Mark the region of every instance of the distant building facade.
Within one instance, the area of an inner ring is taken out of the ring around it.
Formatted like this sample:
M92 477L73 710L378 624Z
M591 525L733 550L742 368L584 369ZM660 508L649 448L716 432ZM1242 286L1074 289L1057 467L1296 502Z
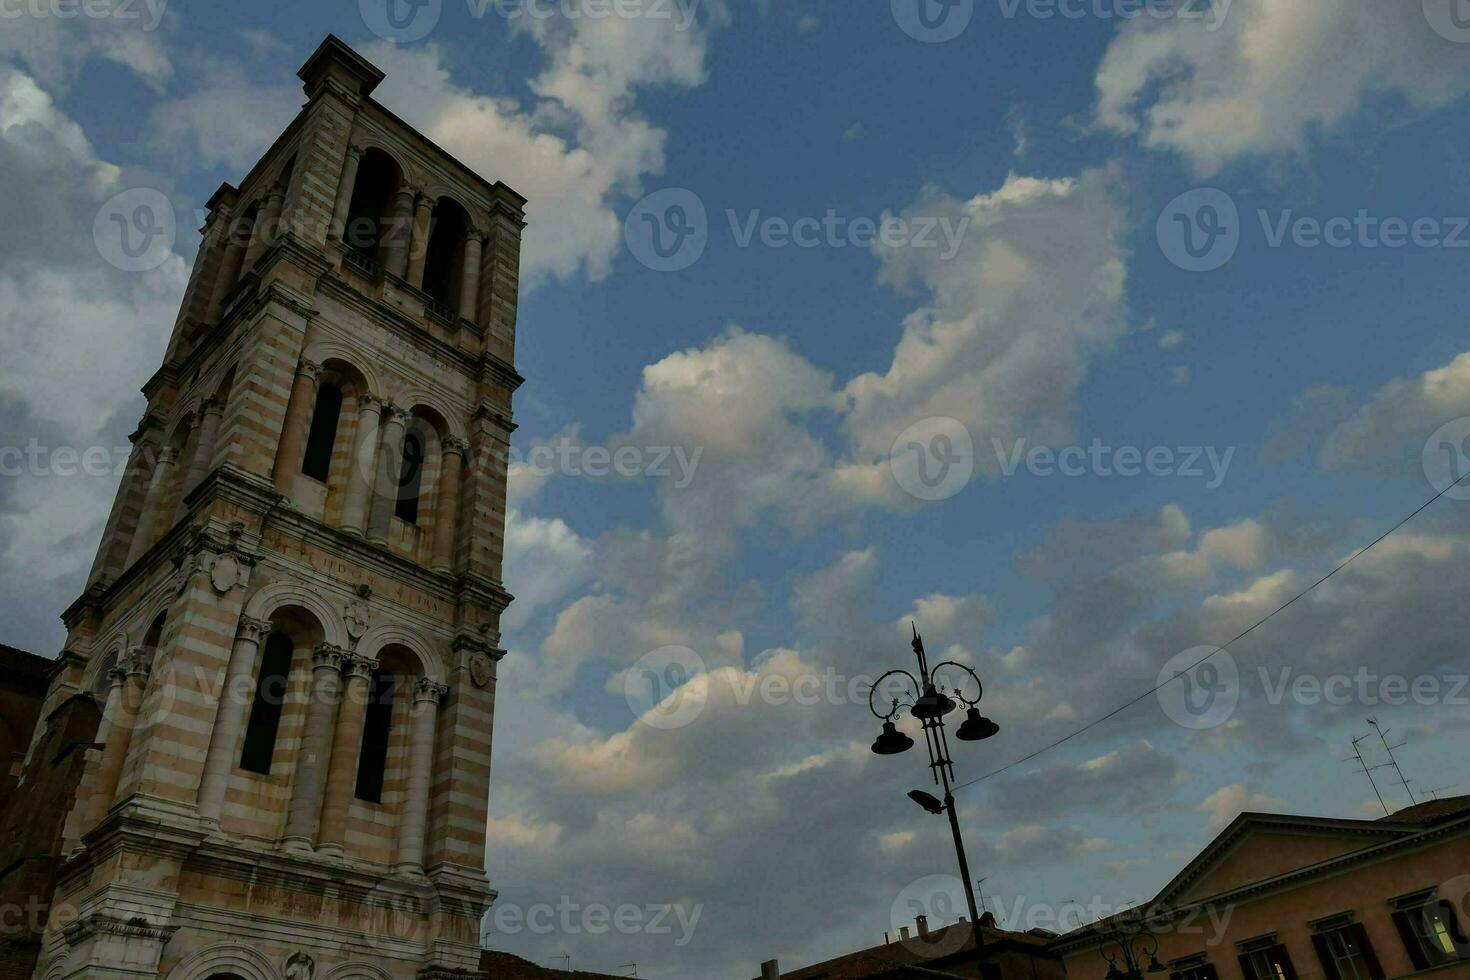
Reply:
M1379 821L1242 813L1148 904L1064 935L1051 946L1065 961L1068 980L1108 980L1109 966L1101 952L1117 950L1112 939L1145 928L1158 937L1158 959L1173 980L1383 980L1424 974L1438 980L1470 980L1470 796L1415 805Z
M523 197L470 171L370 97L384 73L332 37L301 68L306 105L237 187L224 184L209 201L203 239L162 364L143 390L149 402L84 594L64 614L67 644L55 662L6 817L6 840L30 875L25 887L47 910L31 955L37 980L434 980L480 977L479 923L494 894L485 878L484 848L501 614L511 599L501 580L512 394L521 381L513 365Z

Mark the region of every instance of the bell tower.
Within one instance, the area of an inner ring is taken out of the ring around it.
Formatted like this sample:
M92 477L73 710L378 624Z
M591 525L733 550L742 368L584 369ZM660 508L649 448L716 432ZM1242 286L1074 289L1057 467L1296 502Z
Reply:
M162 365L143 389L149 401L84 594L62 616L69 632L43 712L86 693L103 704L102 721L62 834L63 863L35 977L46 979L398 980L478 976L480 918L494 896L485 878L484 851L500 617L511 598L501 581L512 395L522 380L513 367L523 197L467 168L371 98L383 73L333 36L301 68L306 105L243 179L211 196L200 249Z

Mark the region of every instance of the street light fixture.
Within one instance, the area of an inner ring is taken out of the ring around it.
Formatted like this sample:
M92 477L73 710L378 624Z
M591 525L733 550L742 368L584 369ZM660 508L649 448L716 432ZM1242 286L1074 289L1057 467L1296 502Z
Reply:
M1156 974L1167 972L1167 968L1156 959L1159 946L1158 938L1146 929L1115 933L1104 939L1100 947L1100 953L1108 965L1107 980L1144 980L1144 973ZM1140 962L1146 957L1148 961L1146 966L1140 967ZM1110 942L1113 948L1109 949Z
M921 639L914 625L912 647L920 668L918 678L904 669L892 670L880 677L869 692L869 708L882 722L882 730L872 746L873 753L884 756L900 754L913 746L914 740L897 729L894 720L905 710L920 723L930 760L929 766L935 782L944 789L943 801L921 790L911 791L908 796L931 814L948 814L974 935L977 961L983 956L983 935L951 788L954 772L943 719L963 704L967 707L966 719L956 732L956 739L969 742L986 740L999 732L999 725L979 712L978 704L983 696L983 685L973 669L953 661L946 661L930 670ZM873 696L888 677L904 677L912 688L907 700L892 697L888 711L880 711L874 706ZM958 685L947 691L937 684L936 677L941 670L951 667L963 671L974 683L976 692L973 698L967 697Z

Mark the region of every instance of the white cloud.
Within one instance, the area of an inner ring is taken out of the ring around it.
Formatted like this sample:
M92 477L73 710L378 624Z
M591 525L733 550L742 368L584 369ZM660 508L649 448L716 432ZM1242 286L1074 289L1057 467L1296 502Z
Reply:
M1355 412L1330 431L1321 452L1322 464L1329 468L1389 458L1396 461L1406 453L1418 455L1431 434L1446 422L1470 414L1470 351L1457 356L1448 363L1416 377L1393 380L1379 389Z
M1316 3L1293 0L1234 0L1218 29L1208 29L1202 20L1137 18L1125 23L1111 44L1096 74L1096 121L1102 128L1137 138L1147 148L1179 152L1201 176L1210 176L1235 158L1301 152L1314 129L1333 129L1374 96L1391 95L1420 111L1445 104L1470 89L1470 68L1460 48L1433 33L1418 2Z
M1199 807L1200 811L1209 815L1207 828L1212 832L1221 829L1243 812L1281 812L1286 806L1286 801L1263 794L1251 792L1245 784L1238 783L1221 787L1205 799Z

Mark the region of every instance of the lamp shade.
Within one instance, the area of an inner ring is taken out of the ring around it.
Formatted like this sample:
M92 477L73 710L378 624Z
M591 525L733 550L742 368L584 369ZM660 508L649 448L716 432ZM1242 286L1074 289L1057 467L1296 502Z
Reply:
M995 722L981 714L978 708L972 707L968 710L966 720L961 724L956 734L957 739L965 741L978 741L988 739L999 732L999 727Z
M910 710L913 716L921 720L927 720L940 717L953 711L956 706L955 701L937 690L931 683Z
M912 738L897 730L895 725L891 720L883 723L882 731L870 748L874 753L880 755L896 755L908 750L914 743Z

